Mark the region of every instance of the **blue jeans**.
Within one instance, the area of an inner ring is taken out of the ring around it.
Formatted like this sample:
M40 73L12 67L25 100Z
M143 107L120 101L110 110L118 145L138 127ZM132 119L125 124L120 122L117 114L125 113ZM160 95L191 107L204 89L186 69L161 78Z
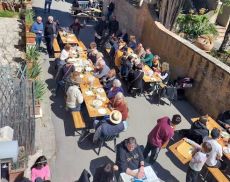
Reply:
M199 174L199 171L194 171L194 170L189 167L191 166L189 166L187 171L186 178L186 182L196 182Z
M45 1L44 11L46 12L47 7L48 5L48 12L50 12L51 3L53 2Z
M36 40L35 38L36 43L36 47L39 48L40 48L41 40L42 42L42 37L40 36L36 36Z

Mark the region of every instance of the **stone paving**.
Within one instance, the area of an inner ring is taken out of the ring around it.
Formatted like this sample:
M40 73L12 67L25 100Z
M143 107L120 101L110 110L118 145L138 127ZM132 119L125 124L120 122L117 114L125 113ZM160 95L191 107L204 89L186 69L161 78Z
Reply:
M84 168L92 174L99 165L111 160L115 161L115 153L103 147L99 156L92 150L96 148L89 139L85 140L80 146L77 141L79 137L74 135L74 128L72 119L69 113L65 111L64 107L65 107L63 95L58 97L58 98L52 101L46 96L44 115L49 114L49 110L51 110L50 117L43 119L43 123L46 124L50 118L53 124L54 130L47 133L43 132L42 140L40 143L44 142L40 147L49 148L55 147L55 156L49 158L52 172L52 181L57 182L73 182L77 180ZM197 112L192 108L190 104L185 101L179 101L171 105L162 105L158 106L154 101L148 100L144 97L130 98L132 97L126 97L130 111L128 120L129 124L128 131L121 134L117 142L119 142L130 136L135 136L140 145L145 145L148 133L154 127L157 119L163 116L167 116L171 117L173 114L180 113L182 116L183 121L178 127L178 129L189 128L190 124L189 122L191 117L198 116ZM179 181L184 182L187 166L182 165L167 148L161 151L156 163L152 166L161 181L174 182ZM52 15L60 21L61 26L68 26L73 20L69 13L70 5L68 1L64 2L60 1L53 1L52 8L50 15ZM47 84L48 90L47 96L50 96L50 91L55 85L52 74L52 62L49 63L48 55L44 55L43 66L44 78ZM80 37L87 46L93 39L93 29L91 24L87 24L89 25L80 33ZM44 1L34 0L33 5L37 15L42 15L45 22L48 15L43 13L43 9ZM50 145L50 138L54 132L56 141L54 145ZM176 142L171 140L170 144ZM112 142L108 144L112 147ZM176 136L173 140L177 140Z
M0 64L3 65L10 65L14 67L19 65L18 64L17 62L21 61L21 56L22 58L24 54L22 48L23 42L21 34L22 31L20 27L21 25L21 23L15 18L0 18L0 23L1 27L5 27L0 30L0 60L1 60Z

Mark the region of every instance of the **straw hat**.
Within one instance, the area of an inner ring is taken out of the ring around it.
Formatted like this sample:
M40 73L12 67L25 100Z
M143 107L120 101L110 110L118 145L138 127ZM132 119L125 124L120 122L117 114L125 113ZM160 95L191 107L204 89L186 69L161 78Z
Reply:
M119 124L122 120L122 116L121 112L117 110L113 110L110 115L110 121L114 124Z

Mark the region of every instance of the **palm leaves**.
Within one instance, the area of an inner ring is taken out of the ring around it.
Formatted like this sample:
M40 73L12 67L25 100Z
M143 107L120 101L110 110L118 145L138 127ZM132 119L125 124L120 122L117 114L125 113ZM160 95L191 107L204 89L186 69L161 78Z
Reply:
M40 55L36 47L37 46L27 46L26 51L26 57L27 61L31 62L36 61L38 60Z
M200 15L184 14L180 14L177 19L177 24L179 33L180 32L184 32L188 37L193 39L196 38L201 35L211 34L212 35L217 35L217 31L215 25L209 22L209 19L204 15Z
M35 60L32 64L32 67L31 68L27 70L27 74L28 78L33 79L39 78L38 77L40 74L42 69L40 64L36 61Z
M40 80L35 80L34 83L34 91L35 99L39 101L41 101L46 91L46 87L45 83Z

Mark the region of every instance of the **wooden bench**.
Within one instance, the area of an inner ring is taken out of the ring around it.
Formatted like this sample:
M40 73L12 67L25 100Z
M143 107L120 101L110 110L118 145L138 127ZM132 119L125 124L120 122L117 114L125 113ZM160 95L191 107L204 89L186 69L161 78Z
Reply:
M229 179L217 168L207 167L208 170L216 180L216 181L221 182L229 182Z
M54 38L53 45L54 52L54 56L55 58L59 58L60 57L60 53L61 53L60 47L58 43L57 38Z
M85 129L86 127L85 121L84 120L80 112L78 111L74 111L76 112L72 112L72 115L74 123L75 129L78 130Z

